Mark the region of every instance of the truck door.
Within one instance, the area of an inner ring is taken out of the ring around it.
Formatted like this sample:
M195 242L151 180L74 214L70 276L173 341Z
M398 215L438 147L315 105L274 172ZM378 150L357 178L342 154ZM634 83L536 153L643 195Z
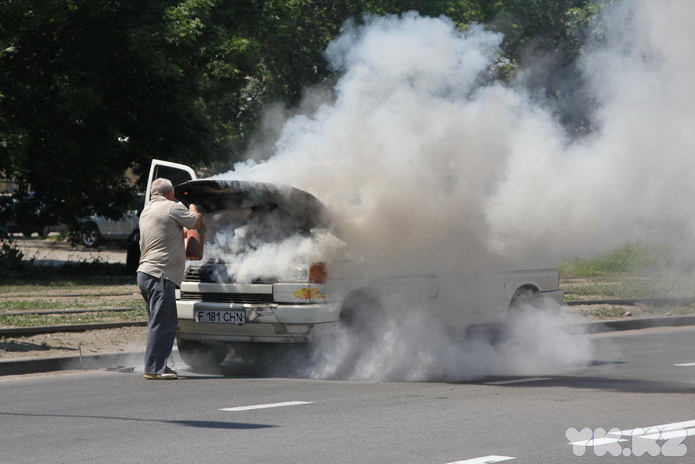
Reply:
M144 196L144 200L140 206L140 211L150 198L152 182L156 179L162 177L170 180L174 186L190 180L197 179L197 176L192 168L188 166L171 162L161 160L153 159L149 173L147 185ZM132 232L128 237L127 244L126 268L134 272L138 266L140 258L140 249L139 245L140 235L139 228L134 228ZM135 218L135 225L137 225L137 215Z
M170 180L174 186L190 180L197 179L197 176L194 170L188 166L176 163L161 160L153 159L152 162L148 179L147 187L145 193L145 204L149 201L151 192L151 186L153 181L158 178L165 178Z

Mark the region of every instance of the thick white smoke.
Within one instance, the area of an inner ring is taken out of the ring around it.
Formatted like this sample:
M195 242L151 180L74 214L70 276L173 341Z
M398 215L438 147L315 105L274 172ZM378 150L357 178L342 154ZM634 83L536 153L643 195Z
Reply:
M689 0L615 2L599 20L605 22L603 39L587 45L581 60L590 94L599 104L595 114L596 132L580 139L568 136L552 110L518 87L489 82L489 74L496 64L502 36L474 26L462 32L447 18L428 18L412 13L397 17L370 18L363 26L350 27L328 47L327 56L340 75L333 97L312 114L293 117L284 123L271 158L261 164L251 161L237 165L229 177L288 184L313 193L333 211L342 237L350 246L387 255L434 245L466 266L493 261L508 262L540 257L556 259L630 240L693 242L695 215L689 213L695 196L695 86L695 29L695 3ZM386 372L381 362L397 366L388 378L456 377L461 371L495 373L538 350L498 349L485 344L471 356L462 356L460 347L437 343L439 329L423 322L414 310L414 319L394 321L379 344L368 349L364 359L374 360L373 372ZM327 353L315 376L332 377L335 364ZM587 357L585 347L565 356L575 361ZM562 332L558 343L545 344L541 352L551 353L562 344ZM368 366L355 377L370 378ZM410 359L409 370L395 360ZM693 247L683 247L685 256L692 257ZM516 352L521 355L504 362L499 360ZM419 333L406 344L399 338ZM398 368L411 373L399 376ZM331 354L340 359L341 349Z
M465 234L469 240L481 240L485 234L483 203L492 190L505 151L488 119L500 124L515 118L498 102L487 104L487 98L518 101L518 96L501 86L477 90L476 82L494 63L496 50L503 37L475 27L462 35L449 20L426 18L411 14L401 18L374 18L367 27L350 30L329 46L328 54L334 64L343 74L336 88L336 101L323 106L311 117L301 116L287 121L276 145L276 154L262 166L244 172L245 166L237 166L235 175L253 179L293 185L313 193L335 213L342 239L362 250L399 253L404 249L443 241L444 236ZM475 96L481 92L489 96Z
M695 122L695 91L692 84L695 73L695 35L689 25L695 18L695 4L685 0L664 2L634 1L616 4L600 19L605 22L605 42L590 44L584 52L582 62L591 93L600 105L596 114L598 131L587 139L574 143L564 140L561 130L542 112L539 118L523 118L516 135L516 140L506 158L504 175L494 195L487 199L486 213L494 239L503 248L526 243L518 237L527 237L537 243L550 244L561 253L585 248L591 244L606 245L632 240L655 241L682 240L691 259L694 223L690 210L695 188L691 179L695 161L695 134L691 128Z
M221 261L226 263L229 275L235 275L235 282L242 283L250 283L257 279L278 279L282 281L296 280L296 265L329 260L332 257L340 256L345 247L345 243L340 240L332 233L326 230L314 230L310 236L294 235L283 240L273 241L267 241L268 236L259 237L255 236L248 240L246 236L254 234L250 231L255 225L250 223L233 230L233 233L219 233L215 235L214 242L209 245L205 257Z
M600 106L597 112L598 132L584 139L570 140L551 110L531 99L523 89L497 84L480 84L497 60L501 36L476 26L462 33L446 18L425 18L413 13L399 17L371 18L366 26L350 28L330 45L326 56L342 75L336 87L336 100L322 105L313 116L299 116L285 122L273 156L259 168L248 170L255 162L238 164L233 176L293 185L313 193L335 211L347 237L363 246L396 249L455 235L459 242L469 240L499 254L551 252L557 257L596 244L603 246L618 240L671 238L675 229L690 238L694 223L688 210L695 190L691 177L695 160L695 122L693 81L695 66L691 21L695 18L695 4L687 0L665 2L633 1L612 6L605 16L605 41L590 44L581 58L591 90Z
M591 341L580 333L573 332L562 318L552 313L528 309L528 313L520 314L502 331L491 332L480 330L471 332L465 337L454 336L424 308L413 307L402 303L397 305L398 316L369 321L369 331L352 331L340 326L335 335L319 342L313 351L313 360L299 372L312 378L369 381L465 381L488 376L543 375L564 372L573 368L585 366L591 361L593 352ZM551 307L550 311L558 311L558 307Z

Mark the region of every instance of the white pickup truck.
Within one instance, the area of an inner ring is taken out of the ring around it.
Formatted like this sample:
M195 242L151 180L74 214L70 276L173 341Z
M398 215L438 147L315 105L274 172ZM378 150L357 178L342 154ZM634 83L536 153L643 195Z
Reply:
M370 316L388 311L384 302L394 296L412 306L429 312L446 326L456 330L472 325L504 322L520 298L562 300L557 269L553 267L482 273L449 268L431 254L412 256L407 250L394 262L356 258L327 261L318 258L305 263L300 255L290 268L278 263L277 273L239 279L234 257L247 253L241 246L257 247L259 242L279 242L296 236L305 237L330 226L330 213L316 197L302 190L272 184L232 180L197 179L194 171L186 166L153 159L147 191L149 196L151 181L158 177L167 177L174 183L177 198L185 204L195 203L201 209L208 230L205 253L201 261L188 261L184 280L177 294L178 325L177 342L181 358L194 369L221 364L230 351L251 353L260 344L305 344L319 337L329 336L338 323L350 325L356 330L368 330ZM225 244L231 249L220 251Z

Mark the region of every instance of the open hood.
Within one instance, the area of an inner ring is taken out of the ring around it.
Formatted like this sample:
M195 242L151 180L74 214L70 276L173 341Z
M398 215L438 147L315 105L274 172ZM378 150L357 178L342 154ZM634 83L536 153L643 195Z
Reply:
M324 205L315 197L307 192L296 188L267 183L232 180L191 180L175 186L176 198L188 207L192 203L201 208L203 213L212 214L225 211L240 210L246 210L252 212L278 212L284 215L291 216L299 228L306 231L320 227L327 227L329 223L329 214Z

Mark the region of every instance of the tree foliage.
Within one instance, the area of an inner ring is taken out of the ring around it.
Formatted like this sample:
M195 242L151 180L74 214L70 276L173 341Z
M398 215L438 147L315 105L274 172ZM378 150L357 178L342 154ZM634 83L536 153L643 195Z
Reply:
M237 161L259 122L264 106L279 101L291 106L300 101L304 89L332 77L322 53L349 17L359 20L362 14L396 14L413 10L429 16L448 15L462 28L473 22L487 23L489 27L506 33L505 50L512 72L531 50L552 50L559 56L557 70L571 65L579 48L574 28L592 14L588 0L168 0L4 0L0 5L0 175L18 180L19 190L11 200L6 199L5 211L28 210L38 212L40 225L62 223L76 227L77 219L93 213L116 217L125 209L134 190L125 173L131 170L136 176L146 172L153 157L200 166Z
M128 168L146 166L151 156L199 161L210 146L204 114L197 105L198 93L194 81L185 77L193 69L188 58L169 42L164 22L151 24L148 19L166 11L163 4L133 0L107 2L49 1L11 1L3 4L0 67L0 171L20 181L20 201L31 186L34 200L42 203L47 222L72 222L76 216L91 213L117 215L128 203L131 189L124 174Z

